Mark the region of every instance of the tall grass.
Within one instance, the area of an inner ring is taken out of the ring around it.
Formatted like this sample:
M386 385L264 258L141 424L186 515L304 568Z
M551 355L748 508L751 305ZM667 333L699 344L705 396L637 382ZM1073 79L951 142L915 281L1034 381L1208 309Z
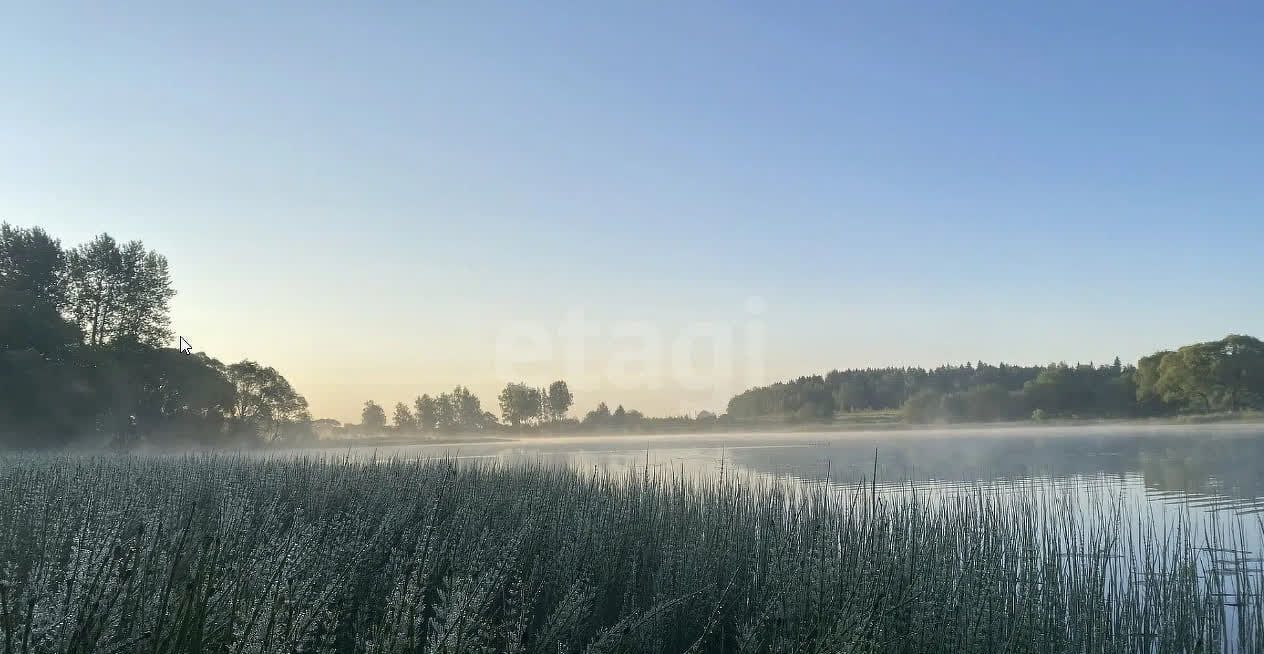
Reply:
M934 501L718 478L695 480L673 475L586 474L562 468L431 461L267 460L207 455L173 458L0 457L0 647L5 652L339 652L1202 652L1263 650L1264 619L1255 571L1236 531L1185 522L1161 528L1145 520L1126 520L1107 502L1087 513L1058 502L971 493Z

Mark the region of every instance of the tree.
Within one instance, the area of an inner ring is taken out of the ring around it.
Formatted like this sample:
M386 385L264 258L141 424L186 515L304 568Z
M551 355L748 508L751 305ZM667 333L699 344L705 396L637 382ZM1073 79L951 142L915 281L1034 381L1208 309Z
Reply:
M65 303L64 278L66 265L65 256L58 241L39 228L21 229L4 223L0 225L0 350L18 350L30 348L47 355L57 354L67 345L78 341L80 337L77 329L59 314Z
M435 399L436 407L436 415L435 419L437 431L446 432L456 431L459 427L460 421L456 411L455 403L450 393L442 393Z
M119 335L155 346L170 342L173 335L170 327L169 304L175 293L171 280L167 259L162 255L146 250L139 241L131 241L122 248L123 278L123 290L117 330Z
M484 428L484 412L481 405L481 401L466 387L457 385L448 396L450 405L450 412L455 421L455 427L460 430L478 430Z
M522 383L508 383L499 396L499 402L502 412L502 417L512 426L516 428L539 417L541 404L541 394L539 390Z
M394 406L393 425L398 432L410 432L416 430L416 422L412 412L404 402L399 402Z
M547 393L547 401L550 418L555 422L564 418L569 409L573 404L573 397L565 381L560 380L552 383L549 387Z
M1159 366L1162 360L1171 351L1161 351L1139 359L1133 378L1136 386L1135 397L1142 413L1151 414L1164 412L1167 406L1158 390Z
M1204 343L1183 347L1162 357L1157 368L1158 375L1154 385L1154 390L1163 401L1196 412L1208 412L1214 410L1217 400L1218 390L1215 377L1212 372L1212 354Z
M439 410L437 401L426 393L414 400L414 415L417 426L420 432L425 433L430 433L436 430Z
M38 227L26 229L16 227L6 223L0 223L0 288L23 299L24 308L33 308L41 305L55 310L60 309L64 300L63 277L65 266L65 255L60 246L60 242Z
M586 414L582 422L585 426L596 427L605 426L610 424L612 417L612 413L605 402L600 402L596 408Z
M67 259L67 289L69 315L83 332L87 343L94 346L125 338L155 346L169 341L172 335L170 330L169 303L175 292L172 286L166 257L146 250L140 241L131 241L121 246L107 234L103 234L69 252Z
M873 404L870 390L863 377L856 377L849 379L845 379L840 382L834 392L835 403L842 411L849 412L867 409Z
M1250 336L1230 335L1213 344L1212 375L1221 390L1223 408L1233 411L1249 408L1264 408L1264 342Z
M228 416L235 399L235 386L223 373L222 364L202 353L187 357L174 349L133 347L134 355L128 358L134 361L135 379L133 385L140 390L138 405L134 412L138 420L148 416L152 421L153 431L160 429L169 432L174 429L173 422L182 422L181 428L191 437L197 432L218 431L224 419ZM211 429L199 429L199 423L203 423Z
M369 431L380 431L384 429L386 424L386 414L382 407L371 400L365 402L362 410L361 423L362 428Z
M263 366L253 361L244 360L224 368L225 375L234 387L234 400L231 415L240 422L251 427L258 434L268 440L276 440L294 423L310 421L307 402L275 368Z
M343 426L341 422L337 420L328 418L321 418L323 419L314 420L311 424L313 432L318 439L324 439L331 438L342 430Z
M55 446L75 440L95 444L110 441L127 446L147 437L155 446L165 443L223 443L222 438L236 432L254 439L278 441L312 434L306 400L275 370L247 360L228 367L202 354L187 357L170 347L168 304L174 295L167 260L136 241L120 244L104 233L74 250L64 251L60 243L39 228L22 229L3 223L0 232L0 441L29 446Z
M1221 340L1187 345L1176 350L1157 353L1139 361L1135 375L1136 395L1140 402L1157 401L1189 411L1203 412L1223 410L1233 411L1264 406L1264 343L1250 336L1230 335Z
M949 417L974 421L990 421L1017 417L1022 413L1021 406L1013 397L1010 392L996 384L984 384L955 395L960 398L961 406L961 411Z

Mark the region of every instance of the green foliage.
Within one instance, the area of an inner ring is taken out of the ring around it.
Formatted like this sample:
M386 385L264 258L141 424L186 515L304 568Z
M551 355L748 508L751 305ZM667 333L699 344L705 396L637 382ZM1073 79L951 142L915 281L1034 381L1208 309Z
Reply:
M1107 497L1077 513L1062 502L983 490L937 499L789 486L745 480L697 480L636 472L621 476L590 475L548 466L509 467L442 461L343 462L215 457L143 458L0 457L0 543L0 642L13 652L257 652L263 654L298 652L874 652L1223 652L1228 610L1236 606L1242 651L1258 651L1264 605L1255 583L1224 584L1199 561L1215 545L1220 566L1241 571L1253 565L1221 528L1184 519L1162 534L1125 518Z
M307 429L306 403L276 371L247 361L227 367L202 355L186 356L161 345L170 339L168 305L173 294L166 259L135 241L120 245L106 234L68 252L40 228L22 229L4 223L0 227L0 389L0 443L25 448L61 446L78 443L90 445L229 445L237 438L279 440L302 437Z
M612 421L612 414L609 408L605 402L600 402L594 409L586 414L582 424L588 426L608 426Z
M439 412L439 407L438 402L427 394L423 394L414 400L414 416L419 430L423 433L429 433L433 432L437 429Z
M909 422L990 421L1023 418L1038 410L1043 417L1146 417L1177 413L1237 412L1264 408L1264 343L1250 336L1231 335L1218 341L1200 343L1143 357L1135 367L1124 365L1117 357L1108 365L1054 363L1040 368L978 363L932 369L900 368L834 371L822 377L805 377L745 391L729 400L729 417L740 420L773 417L793 420L832 419L834 410L846 413L899 409ZM827 393L833 402L822 401Z
M364 403L361 416L361 428L368 432L380 432L386 427L386 417L385 410L379 405L370 399Z
M1138 364L1136 393L1139 401L1187 412L1198 413L1247 410L1264 408L1264 343L1252 336L1230 335L1220 340L1189 345L1176 350L1161 352L1141 360Z
M0 346L7 350L31 349L48 354L60 354L68 345L79 341L80 331L62 317L66 293L62 282L65 275L66 259L59 242L39 228L22 229L2 222L0 226Z
M416 422L412 412L408 405L402 402L399 402L395 405L392 420L392 425L397 431L404 432L413 431L416 427Z
M547 393L547 404L550 419L556 422L564 419L567 413L574 401L573 396L568 386L565 381L559 380L550 384Z
M719 417L708 411L701 411L695 416L681 415L650 417L635 409L626 409L620 405L612 412L606 403L601 402L579 422L573 422L568 426L575 430L590 432L649 433L693 432L720 429L734 424L729 419Z
M0 443L21 447L55 447L80 442L88 444L225 444L238 433L274 440L301 435L307 424L306 403L277 372L247 361L227 367L203 355L187 356L160 346L170 339L168 305L173 293L166 259L135 241L120 245L105 233L68 253L40 228L23 229L0 224L0 388Z
M105 233L68 252L42 229L17 227L0 223L0 383L0 443L25 447L53 447L75 442L131 444L160 441L229 444L235 440L296 441L314 434L306 400L276 370L247 360L226 367L204 356L182 359L159 346L171 338L168 304L174 295L166 258L135 241L121 244ZM1039 414L1048 417L1129 417L1192 413L1238 412L1264 409L1264 346L1255 337L1232 335L1218 341L1196 344L1142 358L1134 369L1116 359L1109 365L1059 363L1044 367L974 364L933 368L895 368L835 371L744 391L730 400L725 416L648 418L636 410L611 410L603 403L579 421L565 419L575 400L565 381L555 381L545 390L510 383L499 397L502 417L514 428L586 429L624 431L670 431L712 429L769 419L807 423L833 421L839 416L899 411L910 422L1003 420ZM393 420L398 431L443 432L479 431L497 427L497 420L465 386L445 394L418 397L412 406L396 405ZM380 405L364 419L361 429L380 433L387 423Z
M246 360L224 367L224 373L234 388L234 401L231 415L242 425L252 430L265 440L272 441L278 440L294 425L310 421L307 402L275 368L263 366L253 361Z
M169 303L175 292L172 287L167 260L163 256L145 249L138 240L119 245L109 234L103 234L67 253L67 274L65 279L69 316L82 330L89 345L100 345L119 339L130 339L153 346L159 346L171 340Z
M483 430L495 424L495 419L482 409L481 400L466 387L458 385L452 391L433 397L427 394L417 397L414 401L412 414L417 430L423 433L446 432L463 432ZM400 412L397 406L396 413Z
M467 387L458 385L448 394L440 394L440 402L449 406L447 414L450 418L449 427L455 430L461 430L470 431L482 429L489 425L487 413L483 410L480 399L471 392Z
M543 415L542 409L545 405L543 395L540 390L521 383L508 383L499 396L499 403L503 419L513 427L517 428L525 424L529 424Z
M750 390L731 399L728 405L728 414L737 420L768 415L790 416L802 420L827 420L832 418L838 401L837 386L818 376L798 378L791 382L774 384L765 388Z

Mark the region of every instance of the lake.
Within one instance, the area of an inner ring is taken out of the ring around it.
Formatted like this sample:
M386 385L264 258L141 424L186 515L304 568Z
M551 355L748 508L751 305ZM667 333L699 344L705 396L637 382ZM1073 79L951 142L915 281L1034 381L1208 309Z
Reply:
M361 455L371 451L383 456L495 459L504 462L539 461L585 469L673 471L695 476L733 474L811 484L852 485L874 477L875 462L880 492L920 489L933 492L1039 483L1062 487L1108 486L1160 506L1178 505L1214 513L1244 517L1264 515L1264 424L974 428L882 431L525 437L515 440L351 449Z
M1139 526L1163 542L1182 544L1200 552L1200 575L1216 575L1227 595L1249 580L1251 596L1262 583L1261 555L1264 551L1264 424L1222 425L1113 425L1070 427L1045 426L884 431L526 437L502 442L419 445L387 448L352 448L359 455L454 458L463 461L542 462L602 473L675 473L702 479L720 477L837 491L843 500L857 492L932 501L971 494L1001 502L1011 499L1055 512L1064 509L1080 514L1083 524L1114 524L1119 538L1133 538ZM1226 605L1226 630L1231 635L1237 622L1235 607ZM1133 566L1113 568L1122 576L1147 568L1136 560ZM877 488L868 485L876 465ZM1119 519L1099 519L1109 513Z
M1115 510L1128 522L1147 521L1164 528L1184 519L1195 525L1212 525L1239 548L1264 555L1264 424L1220 424L1216 425L1163 425L1023 426L906 430L525 437L514 440L326 450L408 458L446 457L464 461L541 462L606 473L639 472L681 474L700 479L719 476L836 489L842 494L857 488L887 496L914 494L921 499L950 498L965 493L985 492L992 498L1011 496L1067 504L1081 511ZM876 489L867 483L876 473ZM1223 543L1204 543L1213 550Z

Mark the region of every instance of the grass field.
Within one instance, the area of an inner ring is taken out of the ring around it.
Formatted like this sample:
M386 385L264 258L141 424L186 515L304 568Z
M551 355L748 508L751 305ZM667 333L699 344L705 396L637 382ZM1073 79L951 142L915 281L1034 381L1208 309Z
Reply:
M1262 606L1248 557L1227 541L1218 557L1232 575L1209 573L1197 563L1209 544L1198 524L1163 533L1121 517L1107 504L1085 514L1052 503L977 494L931 503L912 497L885 500L860 488L844 494L741 481L582 474L564 469L427 462L355 462L206 456L175 458L98 458L12 456L0 458L0 627L3 652L1020 652L1217 652L1234 642L1241 651L1262 651Z

